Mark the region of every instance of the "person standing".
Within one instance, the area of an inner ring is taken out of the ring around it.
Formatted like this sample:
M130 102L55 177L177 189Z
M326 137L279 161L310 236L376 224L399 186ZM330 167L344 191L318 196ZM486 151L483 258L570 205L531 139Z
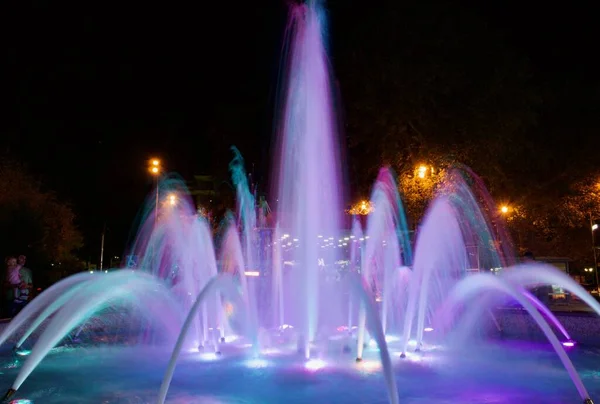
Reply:
M30 269L25 266L27 257L24 255L20 255L17 260L17 264L19 268L19 272L20 280L18 294L15 298L16 305L16 312L13 314L15 315L29 302L32 296L33 283L32 280L32 273Z
M17 259L12 256L6 257L6 278L5 282L6 294L6 301L8 310L8 314L11 318L15 309L15 301L19 296L20 289L21 283L20 272L20 268L17 263Z

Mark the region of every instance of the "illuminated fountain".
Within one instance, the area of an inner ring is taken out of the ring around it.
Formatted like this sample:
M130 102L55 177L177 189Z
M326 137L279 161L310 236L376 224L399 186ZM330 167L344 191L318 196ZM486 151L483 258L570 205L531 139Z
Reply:
M14 380L5 398L24 393L37 402L52 403L78 402L269 403L333 402L343 404L370 402L495 403L574 402L575 392L587 403L600 392L597 370L600 351L582 351L556 316L527 290L539 285L560 285L600 314L600 304L558 269L540 265L517 266L506 230L494 217L495 206L479 178L466 167L451 168L412 240L393 171L382 168L362 213L368 213L364 230L356 216L351 226L343 224L341 167L328 63L323 37L325 19L317 1L292 6L286 34L284 89L276 135L278 150L272 196L277 202L275 227L265 233L267 209L256 201L238 149L229 168L237 197L236 212L227 214L217 233L197 210L182 179L166 175L148 198L136 240L127 252L140 258L137 268L74 275L50 287L28 305L0 334L0 344L14 348L0 362L3 380ZM509 298L521 305L545 335L553 352L543 346L521 348L518 341L499 342L494 338L502 327L496 317Z

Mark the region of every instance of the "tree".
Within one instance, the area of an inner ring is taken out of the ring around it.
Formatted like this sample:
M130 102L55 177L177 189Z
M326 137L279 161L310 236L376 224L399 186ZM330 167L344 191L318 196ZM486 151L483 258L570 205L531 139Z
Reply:
M599 219L600 213L600 174L593 174L583 179L578 181L571 186L567 195L563 198L561 206L561 219L566 225L572 228L576 228L587 227L591 225L593 220Z
M407 167L399 174L398 181L399 189L406 213L413 227L422 221L424 215L428 205L434 198L439 186L443 181L445 177L445 170L432 165L423 164L412 168Z
M344 103L346 129L350 151L351 177L356 180L358 193L365 195L381 165L389 165L398 172L418 165L425 154L443 155L473 167L494 188L509 184L502 170L533 150L533 142L523 141L521 135L536 122L536 108L541 100L532 81L528 60L508 49L501 37L483 20L474 13L450 3L433 0L400 2L382 0L377 7L366 8L360 3L330 1L332 24L338 35L333 37L332 55ZM337 21L338 13L346 16Z
M83 238L74 223L75 216L71 208L60 200L51 192L43 190L40 184L18 163L9 161L0 165L0 247L5 255L23 253L31 257L38 264L52 262L59 262L73 259L73 251L82 246Z

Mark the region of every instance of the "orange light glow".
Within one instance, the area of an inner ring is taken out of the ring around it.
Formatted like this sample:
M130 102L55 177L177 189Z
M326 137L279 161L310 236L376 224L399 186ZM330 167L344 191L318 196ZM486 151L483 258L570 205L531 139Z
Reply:
M373 212L374 208L370 201L366 200L362 200L351 207L348 213L352 215L367 215Z

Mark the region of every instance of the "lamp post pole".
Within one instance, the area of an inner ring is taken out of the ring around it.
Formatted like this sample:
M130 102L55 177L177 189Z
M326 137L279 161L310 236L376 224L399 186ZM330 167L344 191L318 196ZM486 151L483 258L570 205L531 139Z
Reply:
M105 236L106 228L106 224L104 223L101 240L100 262L100 271L104 270L103 269L103 264L104 248Z
M590 211L589 217L590 223L590 227L592 242L592 246L594 262L594 268L596 284L596 288L599 293L600 293L600 285L598 271L597 253L595 243L595 236L594 232L599 227L593 223L592 215Z
M155 236L156 236L156 231L158 220L159 198L159 179L162 169L160 160L156 158L150 159L149 172L155 177L155 186L156 190L155 197L154 223L153 224L152 236ZM155 260L154 253L154 247L152 244L150 247L151 261L151 266L154 267ZM153 243L152 237L151 237L149 242Z

